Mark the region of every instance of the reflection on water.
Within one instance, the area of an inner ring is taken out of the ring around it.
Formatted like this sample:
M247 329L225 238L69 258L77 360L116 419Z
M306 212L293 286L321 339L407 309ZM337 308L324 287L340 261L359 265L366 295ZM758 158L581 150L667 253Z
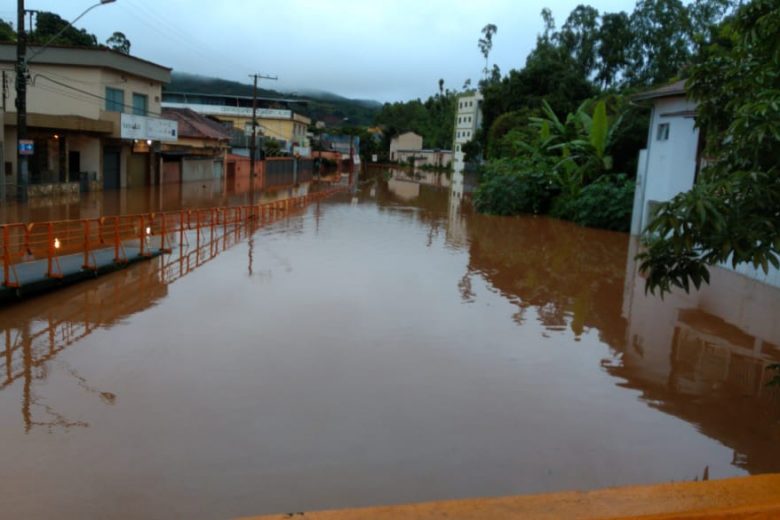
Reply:
M191 182L131 189L69 194L55 197L33 197L25 205L13 201L0 206L0 223L53 221L60 220L97 218L101 216L127 215L192 208L235 206L249 204L251 198L257 203L298 196L302 190L307 191L311 183L305 182L298 185L251 191L248 179L236 182L226 188L224 182Z
M534 492L780 471L780 398L767 383L767 365L780 359L780 291L724 270L713 271L713 284L692 295L647 296L633 260L636 244L623 234L588 229L541 217L497 218L472 214L462 176L379 171L371 173L359 191L309 208L305 214L174 258L162 258L1 310L0 325L5 349L0 360L0 500L11 517L167 516L216 517L475 496Z

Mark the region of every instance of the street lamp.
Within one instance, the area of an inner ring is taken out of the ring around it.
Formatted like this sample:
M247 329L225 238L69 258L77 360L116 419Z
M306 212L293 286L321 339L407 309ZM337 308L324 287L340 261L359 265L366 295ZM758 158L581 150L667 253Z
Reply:
M86 9L72 21L65 26L56 34L41 46L28 59L26 41L27 36L24 29L24 21L25 11L24 0L17 0L17 47L16 80L17 135L17 172L18 200L27 201L28 173L28 164L27 157L31 150L26 146L27 134L27 101L26 97L27 69L28 63L34 58L39 55L68 28L70 27L90 11L95 8L102 5L115 2L117 0L102 0Z

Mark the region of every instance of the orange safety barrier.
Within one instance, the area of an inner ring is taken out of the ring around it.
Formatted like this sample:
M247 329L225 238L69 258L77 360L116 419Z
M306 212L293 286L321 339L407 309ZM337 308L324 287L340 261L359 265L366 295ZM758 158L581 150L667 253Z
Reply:
M21 285L14 268L21 263L46 260L46 277L55 279L63 277L59 259L66 255L82 254L82 269L97 270L98 266L94 256L97 251L112 251L114 263L125 263L129 259L128 250L132 250L130 254L139 257L170 252L172 239L177 236L179 245L185 242L185 231L195 231L198 246L203 232L209 231L209 242L213 241L218 229L225 235L229 227L250 221L268 221L345 189L340 187L312 193L302 196L253 205L182 210L131 215L111 216L90 219L8 224L0 225L0 249L2 253L3 286L17 289Z

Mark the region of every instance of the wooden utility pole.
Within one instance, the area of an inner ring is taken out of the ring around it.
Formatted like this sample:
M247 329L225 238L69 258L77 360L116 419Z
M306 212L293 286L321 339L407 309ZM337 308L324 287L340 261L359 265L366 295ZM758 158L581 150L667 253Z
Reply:
M249 76L254 78L253 79L252 119L252 127L250 147L250 172L249 176L250 184L250 204L254 204L254 185L255 169L257 150L256 136L257 120L256 116L257 106L257 95L258 79L262 78L263 79L275 80L279 79L275 76L265 75L256 73Z

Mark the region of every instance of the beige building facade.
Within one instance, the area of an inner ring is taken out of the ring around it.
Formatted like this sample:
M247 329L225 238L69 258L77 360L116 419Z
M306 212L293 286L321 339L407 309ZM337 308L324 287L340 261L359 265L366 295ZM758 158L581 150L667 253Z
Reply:
M422 150L423 146L423 137L413 132L406 132L393 137L390 142L389 157L390 161L401 161L399 152L412 152Z
M27 115L28 137L34 147L28 161L30 195L143 186L154 182L159 167L154 152L162 142L177 140L177 123L160 118L162 85L170 81L170 69L147 61L106 49L63 47L40 48L32 47L28 51ZM4 181L9 192L17 189L17 143L15 90L11 88L6 103L7 110L4 121ZM0 64L7 69L14 69L16 47L12 44L0 44ZM15 85L15 72L10 72L9 84Z

